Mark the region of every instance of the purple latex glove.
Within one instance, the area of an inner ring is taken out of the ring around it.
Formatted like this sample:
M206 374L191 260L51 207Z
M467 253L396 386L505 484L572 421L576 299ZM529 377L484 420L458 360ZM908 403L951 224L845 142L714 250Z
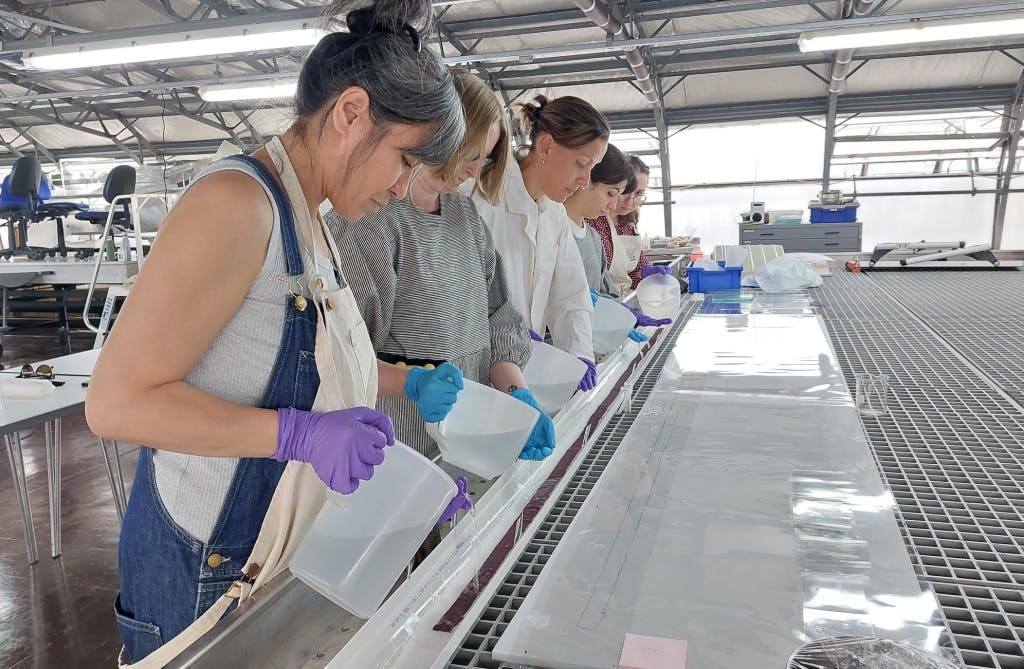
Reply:
M596 366L594 362L582 357L578 358L585 363L587 367L587 370L579 384L578 389L585 392L592 390L596 385Z
M370 480L374 468L385 460L384 448L396 442L391 418L367 406L324 413L304 411L291 408L278 408L278 428L277 451L272 457L278 461L299 461L309 463L324 483L340 494L350 494L358 488L360 481Z
M528 329L529 335L532 340L543 343L545 339L539 334L532 329Z
M671 324L672 318L656 319L652 318L644 314L640 311L628 305L622 304L636 317L636 322L635 327L643 327L647 326L658 327Z
M459 510L469 511L474 508L473 503L468 493L468 481L463 475L455 479L458 491L452 499L442 514L439 520L442 523L450 521L456 514Z
M662 274L671 277L672 271L670 266L648 264L643 267L640 274L641 280L655 274Z

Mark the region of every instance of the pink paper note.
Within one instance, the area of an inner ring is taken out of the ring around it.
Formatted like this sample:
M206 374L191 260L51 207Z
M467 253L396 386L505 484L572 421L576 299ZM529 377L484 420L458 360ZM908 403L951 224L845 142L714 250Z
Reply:
M683 640L678 640L627 633L625 639L619 663L619 669L685 669L687 642Z

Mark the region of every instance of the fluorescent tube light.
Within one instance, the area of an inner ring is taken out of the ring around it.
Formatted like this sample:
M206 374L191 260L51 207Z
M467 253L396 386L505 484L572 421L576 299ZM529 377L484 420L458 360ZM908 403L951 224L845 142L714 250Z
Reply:
M199 87L199 93L203 100L210 102L219 102L264 99L286 98L294 95L297 87L297 79L284 79L260 83L220 84Z
M323 30L293 23L288 29L270 24L231 29L195 30L188 33L142 37L130 40L104 41L82 44L75 47L57 47L25 52L22 60L26 68L44 70L64 70L143 62L159 62L182 59L215 56L224 54L294 48L314 45L327 33Z
M928 43L947 41L959 41L1024 35L1024 17L1019 13L1011 13L1000 18L946 19L917 20L890 25L867 28L841 28L801 33L798 43L801 52L825 51Z

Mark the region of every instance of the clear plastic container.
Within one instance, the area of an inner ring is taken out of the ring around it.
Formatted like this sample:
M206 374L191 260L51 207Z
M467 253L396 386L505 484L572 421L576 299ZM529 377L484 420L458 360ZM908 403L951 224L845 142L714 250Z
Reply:
M681 299L681 290L678 280L673 277L658 274L654 274L645 278L638 284L636 292L640 310L646 315L655 318L674 318L680 309Z
M545 343L533 341L533 350L529 361L523 372L525 381L542 409L551 416L562 409L575 392L587 369L586 365L573 355Z
M631 312L618 302L604 297L599 297L594 307L593 332L592 331L594 352L596 356L606 355L614 351L621 345L635 325L637 319Z
M384 462L375 468L373 478L361 483L354 493L344 496L329 490L326 502L289 563L291 572L316 591L358 617L369 618L380 606L457 491L452 478L434 464L399 441L386 449Z
M747 259L749 250L747 246L731 245L725 247L724 252L726 267L742 267Z
M447 463L486 479L497 477L506 471L518 458L540 415L534 408L508 394L466 379L464 387L459 393L457 401L445 420L440 423L426 425L427 433L438 443L442 459Z

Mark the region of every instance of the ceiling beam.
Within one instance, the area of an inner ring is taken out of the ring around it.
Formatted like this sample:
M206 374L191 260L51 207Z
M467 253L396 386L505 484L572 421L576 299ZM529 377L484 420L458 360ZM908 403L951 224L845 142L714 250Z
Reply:
M161 0L137 0L139 3L169 19L173 22L181 22L186 20L186 18L178 14L168 2Z

